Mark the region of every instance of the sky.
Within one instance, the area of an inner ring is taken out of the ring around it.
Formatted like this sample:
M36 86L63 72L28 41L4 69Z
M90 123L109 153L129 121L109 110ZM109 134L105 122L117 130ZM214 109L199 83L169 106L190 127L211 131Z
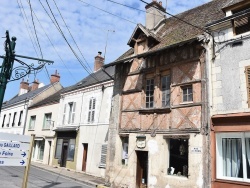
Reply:
M101 51L103 56L105 55L105 65L112 62L129 49L127 43L137 23L145 24L145 3L139 0L42 0L1 0L0 13L0 18L1 22L0 27L0 41L3 45L0 49L1 55L5 55L4 46L6 29L9 31L10 37L14 36L17 38L15 52L18 55L33 57L54 61L53 64L48 65L37 73L28 75L24 79L31 83L36 79L46 85L50 83L50 75L56 71L61 75L60 83L65 87L72 85L90 74L93 70L94 57ZM211 0L194 0L190 1L184 0L163 0L162 2L167 11L174 15L208 2ZM21 80L17 80L8 82L5 94L4 101L8 100L18 94ZM38 66L38 61L16 57L20 60L24 62L28 65ZM15 60L14 68L21 65ZM143 0L149 3L153 0ZM135 8L136 9L128 8L127 6ZM13 70L12 76L15 75Z

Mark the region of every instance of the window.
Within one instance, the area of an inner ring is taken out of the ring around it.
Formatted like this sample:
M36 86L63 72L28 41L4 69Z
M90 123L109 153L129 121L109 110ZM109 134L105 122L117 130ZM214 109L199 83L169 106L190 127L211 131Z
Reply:
M75 146L75 139L70 139L69 142L69 146L67 156L67 160L74 160Z
M154 106L154 79L147 79L146 82L146 108L153 108Z
M43 160L44 152L44 140L40 141L37 141L38 153L37 159L39 160Z
M62 150L63 139L57 139L56 148L55 157L56 159L60 159L61 158L61 154Z
M189 102L193 101L193 94L192 85L190 85L181 87L182 88L183 98L183 102Z
M7 126L8 128L10 126L11 114L10 112L9 115Z
M63 116L62 123L63 124L65 124L66 116L66 110L67 104L64 104Z
M52 113L46 113L44 116L43 129L50 129L51 123L51 119Z
M237 35L245 33L250 31L250 14L245 14L241 16L234 19L233 22L234 31L235 35ZM233 14L239 13L240 15L240 12L246 10L250 8L250 5L245 5L247 6L241 7L232 11Z
M32 116L30 117L29 130L34 130L35 126L36 116Z
M104 168L106 167L106 162L107 148L107 144L103 144L101 148L101 158L100 162L99 167Z
M128 165L128 137L121 137L122 143L122 161L121 159L122 165Z
M23 112L24 111L20 111L19 119L18 124L18 126L20 126L22 122Z
M6 113L3 118L2 127L4 127L5 120L6 116Z
M162 107L166 107L170 106L170 75L166 75L168 76L164 76L161 78L161 82L162 98Z
M89 107L88 118L88 122L93 122L95 117L95 107L96 99L95 98L91 98L89 102Z
M14 113L12 124L12 128L15 124L15 121L17 112L14 112Z
M245 181L250 182L250 133L246 133L240 132L242 133L217 133L216 136L216 158L217 162L216 165L217 178L224 179L240 181Z
M169 163L168 174L171 175L183 176L187 177L188 175L188 139L186 138L171 139L173 138L169 139L169 154L170 152Z
M68 123L70 123L68 124L74 123L75 116L75 112L76 102L71 102L67 104L69 105Z

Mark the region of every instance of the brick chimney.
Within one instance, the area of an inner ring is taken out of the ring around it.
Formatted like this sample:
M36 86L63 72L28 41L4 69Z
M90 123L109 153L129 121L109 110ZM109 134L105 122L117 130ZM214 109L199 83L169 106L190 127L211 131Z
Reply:
M104 64L104 58L101 56L102 52L98 52L98 54L95 58L94 67L94 72L98 71Z
M20 95L27 93L29 89L29 84L26 80L25 82L23 78L20 84L19 96Z
M60 76L58 72L57 71L56 69L55 74L52 74L50 79L50 83L55 83L60 81Z
M154 29L156 25L160 23L160 21L165 19L165 13L164 13L166 9L164 7L163 9L162 3L161 1L157 2L157 0L153 0L151 3L145 6L146 12L146 21L145 25L147 29L152 30Z
M38 89L39 83L39 81L38 80L34 80L31 87L31 91L33 91L37 89Z

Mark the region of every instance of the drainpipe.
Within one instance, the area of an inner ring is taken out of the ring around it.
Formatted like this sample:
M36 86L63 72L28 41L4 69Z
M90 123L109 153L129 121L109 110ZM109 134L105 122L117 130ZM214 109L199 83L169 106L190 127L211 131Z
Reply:
M25 135L26 124L27 122L28 109L27 98L25 100L24 108L26 108L26 113L25 111L26 114L25 115L24 124L23 133L21 134ZM29 100L28 101L29 103Z

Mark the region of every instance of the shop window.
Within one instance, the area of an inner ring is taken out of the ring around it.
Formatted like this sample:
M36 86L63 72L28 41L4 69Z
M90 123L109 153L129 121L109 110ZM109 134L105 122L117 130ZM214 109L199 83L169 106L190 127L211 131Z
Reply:
M29 130L34 130L35 126L36 118L36 116L32 116L30 117Z
M146 82L146 108L153 108L154 106L154 79L147 79Z
M95 114L96 99L95 98L91 98L89 101L89 105L88 118L88 122L91 123L89 122L94 122Z
M73 161L74 160L75 146L75 139L70 139L69 142L69 146L67 156L67 160L72 160Z
M250 180L250 133L245 133L241 132L243 133L217 133L216 136L216 144L217 142L216 148L217 146L216 159L217 163L216 164L216 170L217 178L230 180L237 181L249 182Z
M43 139L42 141L38 141L37 144L38 150L38 154L37 159L39 160L43 160L44 152L44 142L45 142Z
M52 113L46 113L44 116L43 129L50 129L51 123L51 121Z
M162 107L169 107L170 105L170 75L165 75L167 76L162 76L161 78L161 82L162 98Z
M56 148L55 157L56 159L60 159L61 158L61 154L62 150L63 139L57 139Z
M187 85L189 86L185 86L181 87L182 91L182 102L192 102L193 100L193 90L192 85Z
M122 145L122 157L121 161L122 165L128 165L128 145L129 147L128 137L121 137Z
M172 139L173 138L169 139L169 167L167 171L169 175L183 176L188 177L188 139L184 138Z

